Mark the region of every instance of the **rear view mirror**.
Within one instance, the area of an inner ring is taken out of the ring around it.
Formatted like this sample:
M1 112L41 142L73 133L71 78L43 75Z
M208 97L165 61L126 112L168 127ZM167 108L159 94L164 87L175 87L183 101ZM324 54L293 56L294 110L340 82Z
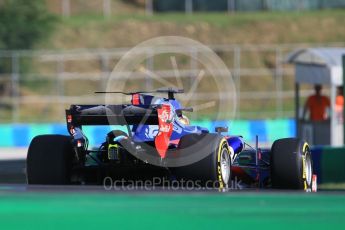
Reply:
M215 127L215 132L220 133L224 132L228 132L228 127Z

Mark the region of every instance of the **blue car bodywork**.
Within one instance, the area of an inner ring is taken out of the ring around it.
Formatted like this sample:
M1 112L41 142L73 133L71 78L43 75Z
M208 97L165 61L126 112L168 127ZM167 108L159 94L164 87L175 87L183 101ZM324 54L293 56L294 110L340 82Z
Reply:
M85 148L85 143L88 143L87 138L82 132L82 125L93 125L110 124L109 119L118 124L127 125L131 140L136 143L143 143L154 142L159 131L159 127L157 119L157 114L148 114L147 109L156 108L163 104L168 105L171 109L171 120L173 129L170 138L170 147L177 147L180 140L183 136L190 134L195 134L210 133L211 131L203 127L186 124L180 121L180 117L184 108L174 97L167 98L157 97L141 93L136 93L134 102L134 93L132 96L131 104L125 105L72 105L70 109L66 111L67 127L77 146L80 144L80 148ZM232 180L242 181L241 186L246 187L264 187L269 184L270 172L269 164L270 150L266 149L253 148L246 144L241 136L235 136L223 135L227 142L231 153L232 163L231 170ZM115 138L118 138L114 141L118 141L125 136ZM140 122L144 118L146 122ZM111 110L111 115L108 114Z

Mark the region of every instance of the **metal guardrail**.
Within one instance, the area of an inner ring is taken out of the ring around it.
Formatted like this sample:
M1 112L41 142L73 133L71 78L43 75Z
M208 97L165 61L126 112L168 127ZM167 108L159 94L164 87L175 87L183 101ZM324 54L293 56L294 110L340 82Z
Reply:
M30 51L26 50L6 51L0 51L0 61L6 59L11 63L9 72L0 74L0 105L5 104L11 107L9 112L0 111L0 121L24 122L21 113L23 105L29 106L33 104L47 103L55 105L63 111L65 104L75 101L79 103L89 103L99 99L90 95L90 91L86 90L74 95L69 95L64 88L69 85L71 81L91 81L93 86L99 82L99 87L104 87L113 67L111 62L116 63L130 48L115 48L113 49L99 49L53 50L40 50ZM275 44L271 45L265 44L250 44L242 45L236 44L226 45L222 44L214 45L209 45L223 60L231 71L237 91L239 102L246 100L260 101L265 102L269 101L274 102L273 109L267 112L272 118L291 117L291 107L284 108L287 100L293 100L293 84L287 84L288 81L293 83L293 76L294 72L292 66L284 64L284 56L293 49L320 46L330 46L334 47L345 46L345 43L330 43L328 44ZM191 76L196 76L200 69L194 58L189 58L183 69L179 70L179 77L192 80ZM148 57L146 65L150 70L162 78L168 79L175 77L175 71L172 66L171 69L157 69L154 64L154 57ZM263 76L266 80L269 88L258 90L257 84L250 88L247 81L257 81L259 85ZM51 84L53 88L49 89L49 94L41 91L33 92L26 92L23 88L38 88L39 84L43 84L42 88L49 88L45 84ZM23 71L22 60L29 59L34 62L33 73ZM208 94L196 92L196 96L192 100L212 99L217 94L211 92ZM239 107L238 118L251 116L252 111ZM86 71L80 68L87 65L87 60L99 63L91 70ZM259 59L260 66L251 65L247 59L252 56ZM271 66L264 66L265 53L271 53ZM148 80L146 73L133 73L137 79ZM190 57L196 57L200 51L194 47L190 47ZM77 65L72 72L69 68L72 62ZM305 90L301 94L307 96L311 91ZM219 77L230 77L220 73ZM168 47L166 49L175 49L178 47ZM53 116L51 122L56 120ZM256 118L255 114L250 118Z

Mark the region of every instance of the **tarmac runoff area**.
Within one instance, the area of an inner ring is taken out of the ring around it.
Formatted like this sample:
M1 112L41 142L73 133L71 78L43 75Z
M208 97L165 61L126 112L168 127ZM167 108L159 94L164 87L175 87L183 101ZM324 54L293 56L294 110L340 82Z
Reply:
M320 191L316 193L310 193L290 191L259 190L253 189L247 190L232 190L220 192L216 190L201 191L191 190L164 190L160 188L153 190L107 190L102 186L29 186L25 184L25 161L26 149L10 150L8 154L16 153L15 159L9 158L3 154L0 163L0 215L1 229L94 229L118 228L123 229L174 229L246 229L250 228L257 229L343 229L345 222L345 191Z
M26 183L26 162L27 148L0 148L0 185L5 183L14 184L22 184Z

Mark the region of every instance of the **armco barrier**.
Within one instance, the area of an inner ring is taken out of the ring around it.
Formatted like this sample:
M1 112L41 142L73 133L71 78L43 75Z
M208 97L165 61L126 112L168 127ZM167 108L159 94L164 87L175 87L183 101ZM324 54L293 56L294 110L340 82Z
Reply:
M206 121L198 121L192 122L193 125L197 125L208 128L209 130L214 131L215 127L220 126L225 126L229 127L229 135L242 135L248 142L255 142L255 136L259 135L259 142L270 143L279 138L295 136L295 124L293 120L289 119L283 119L281 120L255 120L249 121L245 120L225 121L219 121L215 122L204 120ZM0 124L0 147L27 147L34 136L45 134L62 134L67 135L66 124L54 123L52 124ZM105 137L105 134L113 129L118 129L127 130L122 126L84 126L83 130L90 142L90 146L96 146L103 142Z

